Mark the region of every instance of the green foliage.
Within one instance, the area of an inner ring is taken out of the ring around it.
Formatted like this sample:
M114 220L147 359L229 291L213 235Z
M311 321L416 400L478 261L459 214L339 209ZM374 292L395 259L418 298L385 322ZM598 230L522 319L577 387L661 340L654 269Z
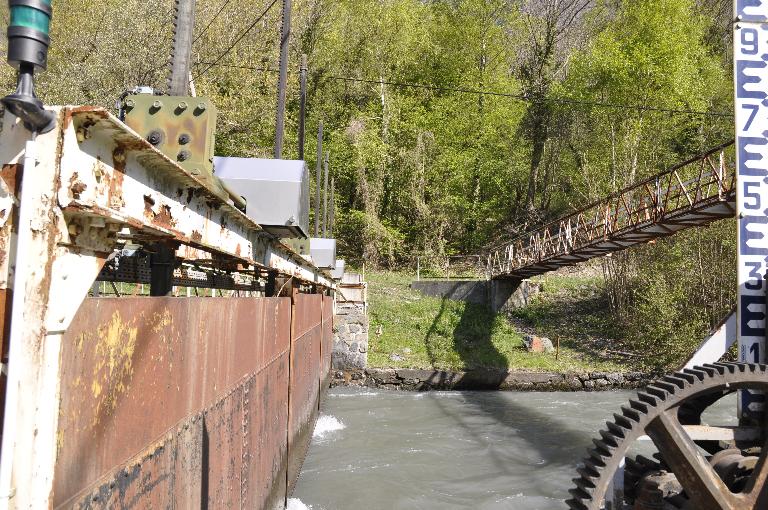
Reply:
M360 211L351 210L339 218L337 222L337 233L339 237L339 243L338 250L342 253L356 254L356 246L365 246L368 251L364 253L362 257L350 257L350 263L355 264L373 260L380 265L393 266L397 260L402 258L403 235L395 229L384 224L375 217Z
M605 263L607 281L613 309L618 319L625 328L625 336L637 351L643 353L643 364L653 368L671 369L679 367L695 349L708 331L720 322L731 310L735 304L736 284L736 224L732 219L714 224L709 227L689 231L649 246L626 252Z

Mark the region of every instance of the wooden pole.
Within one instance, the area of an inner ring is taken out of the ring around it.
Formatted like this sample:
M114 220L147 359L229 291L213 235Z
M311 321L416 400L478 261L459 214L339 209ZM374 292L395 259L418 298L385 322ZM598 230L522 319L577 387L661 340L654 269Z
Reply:
M298 150L299 160L304 160L305 132L306 102L307 69L307 57L304 53L301 58L300 75L300 107L298 133Z

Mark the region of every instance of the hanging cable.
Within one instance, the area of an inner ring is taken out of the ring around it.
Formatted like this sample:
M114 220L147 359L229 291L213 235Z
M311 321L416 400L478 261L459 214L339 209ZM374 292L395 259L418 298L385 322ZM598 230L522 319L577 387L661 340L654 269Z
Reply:
M215 21L218 17L226 8L232 0L225 0L223 4L219 7L215 14L202 30L198 34L193 40L192 44L194 45L207 31Z
M194 76L194 79L199 78L215 66L245 37L266 15L272 7L276 4L278 0L272 0L262 13L231 43L227 49L223 52L201 72Z
M733 114L726 112L711 112L686 109L679 109L605 102L583 100L564 97L553 97L541 99L535 99L525 95L505 92L457 87L449 87L415 83L389 81L385 80L359 78L335 75L322 75L322 79L380 85L382 84L402 88L413 88L444 92L452 92L477 95L484 95L508 98L531 104L540 104L549 103L575 105L614 109L630 109L640 111L648 111L681 115L705 116L733 118ZM197 65L209 65L206 71L211 67L215 66L244 69L265 72L277 72L277 69L240 65L229 64L216 62L210 63L200 61Z

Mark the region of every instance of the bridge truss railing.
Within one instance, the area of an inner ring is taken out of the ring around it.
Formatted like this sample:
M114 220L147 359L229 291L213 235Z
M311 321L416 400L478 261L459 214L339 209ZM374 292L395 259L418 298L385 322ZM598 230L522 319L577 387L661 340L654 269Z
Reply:
M559 219L518 237L491 251L488 256L488 272L490 277L529 277L622 249L638 243L669 235L686 228L706 224L717 219L733 216L735 208L735 164L731 141L668 169L658 174L617 192Z

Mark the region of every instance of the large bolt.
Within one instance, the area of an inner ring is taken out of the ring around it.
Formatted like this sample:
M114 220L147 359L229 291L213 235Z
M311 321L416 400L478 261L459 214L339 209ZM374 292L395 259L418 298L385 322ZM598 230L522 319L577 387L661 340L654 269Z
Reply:
M186 150L182 150L182 151L178 153L177 157L178 161L182 162L187 160L191 157L191 153L190 152Z
M163 135L161 131L155 130L148 135L147 140L154 146L156 146L163 142Z
M191 138L189 134L183 134L179 136L178 143L181 145L185 145L189 143Z

